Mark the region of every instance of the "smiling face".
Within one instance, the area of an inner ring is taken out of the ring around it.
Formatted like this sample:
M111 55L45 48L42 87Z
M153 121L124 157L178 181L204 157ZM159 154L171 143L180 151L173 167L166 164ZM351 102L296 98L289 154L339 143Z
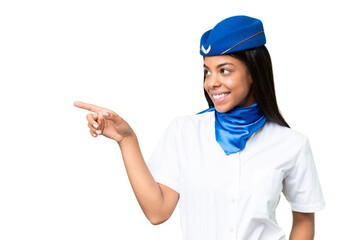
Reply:
M204 88L214 104L215 108L218 112L226 112L235 107L246 107L250 106L256 102L252 90L252 79L250 74L247 69L246 65L241 61L233 57L226 55L219 56L204 57L204 73L205 75Z

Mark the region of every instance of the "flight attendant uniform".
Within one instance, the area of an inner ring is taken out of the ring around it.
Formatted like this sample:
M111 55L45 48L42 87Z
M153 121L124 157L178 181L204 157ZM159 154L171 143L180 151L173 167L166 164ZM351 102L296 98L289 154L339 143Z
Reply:
M276 221L275 212L282 191L294 211L301 212L315 212L321 210L325 204L308 139L303 135L291 129L269 121L249 138L244 149L236 153L226 155L216 140L214 128L215 121L214 112L209 112L198 115L178 117L169 126L147 163L150 171L156 181L171 188L180 194L179 200L183 240L221 240L225 239L242 240L286 240L285 234Z
M286 235L276 221L275 212L282 192L290 204L293 211L309 213L321 210L325 205L308 138L294 130L266 120L259 110L257 104L248 107L241 108L224 113L219 113L212 109L193 115L178 117L172 121L147 163L148 168L156 181L171 188L180 194L179 202L181 219L182 235L184 240L286 240ZM201 40L201 55L206 56L214 56L264 45L266 40L260 20L242 16L237 16L223 20L211 30L204 33Z

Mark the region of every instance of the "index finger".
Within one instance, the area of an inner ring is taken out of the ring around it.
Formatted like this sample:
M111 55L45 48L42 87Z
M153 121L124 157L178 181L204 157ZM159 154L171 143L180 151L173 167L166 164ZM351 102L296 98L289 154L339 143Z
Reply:
M95 105L91 104L78 101L75 101L74 104L74 106L94 112L100 112L105 109L100 107L99 107Z

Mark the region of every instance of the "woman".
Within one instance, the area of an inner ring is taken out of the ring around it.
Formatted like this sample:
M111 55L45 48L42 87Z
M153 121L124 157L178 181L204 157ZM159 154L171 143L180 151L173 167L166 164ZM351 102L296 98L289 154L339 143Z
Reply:
M88 125L93 136L103 135L117 141L120 147L129 179L137 199L144 213L152 224L159 224L170 218L180 198L183 239L209 240L232 239L285 239L285 234L276 221L275 210L282 192L290 203L293 211L293 226L289 239L314 239L314 213L325 206L308 139L290 128L279 112L276 101L270 57L264 45L266 41L262 24L260 20L244 16L235 16L221 21L211 30L204 33L201 39L200 52L204 57L204 92L210 108L195 115L178 117L171 123L147 164L142 157L136 136L127 122L111 110L80 102L74 102L75 106L95 112L87 115Z

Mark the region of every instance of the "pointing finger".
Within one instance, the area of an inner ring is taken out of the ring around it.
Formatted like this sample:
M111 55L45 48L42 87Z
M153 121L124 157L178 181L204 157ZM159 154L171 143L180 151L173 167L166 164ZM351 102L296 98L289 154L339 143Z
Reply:
M78 101L73 102L74 106L94 112L100 112L105 110L105 109L92 104L82 102Z

